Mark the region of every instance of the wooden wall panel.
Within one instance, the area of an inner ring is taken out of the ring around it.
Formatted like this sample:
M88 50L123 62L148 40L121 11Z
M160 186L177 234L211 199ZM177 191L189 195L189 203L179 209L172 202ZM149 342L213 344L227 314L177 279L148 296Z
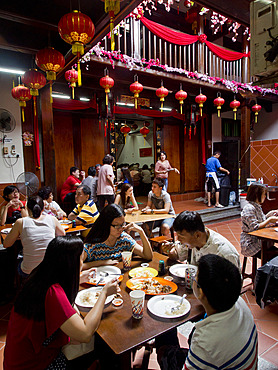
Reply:
M164 124L162 127L164 140L163 147L163 151L165 151L167 155L167 159L168 159L172 167L176 167L176 168L180 169L181 164L180 163L180 155L179 134L179 130L180 124ZM172 170L169 174L168 192L172 193L176 193L180 192L180 176L173 171Z
M86 171L86 175L89 167L98 163L102 164L102 160L106 153L105 150L105 144L107 140L104 136L104 129L99 130L98 122L97 118L91 117L89 118L80 118L81 133L82 151L81 155L82 169Z
M193 129L192 134L191 140L189 140L188 133L185 137L184 142L184 162L185 184L185 192L196 191L203 191L204 187L204 169L202 164L201 149L201 140L200 135L198 129L196 135L193 135Z
M73 131L72 116L70 113L54 111L53 119L54 123L54 137L55 157L56 177L56 181L58 200L60 196L61 187L63 183L69 175L70 167L74 166L75 161L74 160L73 137ZM47 158L45 158L46 167L47 165ZM55 176L55 173L52 174Z

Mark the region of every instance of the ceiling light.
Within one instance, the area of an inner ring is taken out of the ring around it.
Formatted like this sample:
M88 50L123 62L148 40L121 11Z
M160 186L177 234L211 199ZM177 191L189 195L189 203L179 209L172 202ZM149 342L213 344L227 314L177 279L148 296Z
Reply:
M116 105L125 106L135 107L134 106L134 104L132 103L126 103L120 102L116 102Z
M89 98L81 97L80 96L80 101L90 101L90 99Z
M171 108L163 107L162 110L165 111L172 111L172 109ZM161 108L160 107L160 109L161 109Z
M65 99L69 99L72 97L65 95L64 95L60 94L62 95L58 94L54 93L53 95L52 93L52 97L57 98Z
M13 69L11 69L0 67L0 72L8 73L13 74L22 75L26 72L25 71Z

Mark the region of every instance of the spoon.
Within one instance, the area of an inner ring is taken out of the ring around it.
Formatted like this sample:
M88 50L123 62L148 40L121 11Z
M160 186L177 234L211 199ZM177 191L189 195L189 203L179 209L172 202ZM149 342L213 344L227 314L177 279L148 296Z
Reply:
M171 313L175 313L174 312L179 310L181 307L183 303L184 298L188 295L186 294L184 294L181 299L180 303L176 306L171 308Z

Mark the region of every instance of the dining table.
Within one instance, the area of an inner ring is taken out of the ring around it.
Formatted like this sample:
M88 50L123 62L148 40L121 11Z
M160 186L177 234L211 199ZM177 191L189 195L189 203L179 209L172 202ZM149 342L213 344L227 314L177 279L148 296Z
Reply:
M136 319L132 317L132 311L131 302L129 294L130 290L126 285L127 281L130 279L129 272L123 272L123 279L120 283L121 293L123 304L116 308L112 303L104 309L102 319L98 328L97 333L101 338L119 358L121 369L126 370L131 369L132 359L132 351L145 343L161 334L171 330L188 321L197 321L204 317L205 311L203 307L195 297L191 290L186 290L185 284L177 284L178 288L174 294L181 296L186 293L187 295L186 299L188 300L191 306L190 312L183 316L176 318L162 318L153 314L148 310L147 305L151 295L146 295L144 306L144 313L142 319ZM154 252L152 261L148 261L150 267L158 270L160 261L163 260L165 264L165 275L169 275L169 266L178 262L170 260L167 256ZM145 262L140 257L134 256L131 263L131 269L141 266L141 262ZM120 261L117 266L122 270L124 265Z
M126 213L125 218L126 223L133 223L131 222L137 223L154 222L158 220L162 220L167 218L171 218L175 217L175 215L163 213L155 213L151 214L142 213L142 211L141 210L137 210L130 213Z
M276 250L270 250L269 247L270 242L274 243L278 243L278 227L267 227L260 229L247 233L251 235L258 237L262 242L261 251L261 257L262 265L263 265L268 262L271 258L273 258L278 255L278 248L276 252L274 251Z

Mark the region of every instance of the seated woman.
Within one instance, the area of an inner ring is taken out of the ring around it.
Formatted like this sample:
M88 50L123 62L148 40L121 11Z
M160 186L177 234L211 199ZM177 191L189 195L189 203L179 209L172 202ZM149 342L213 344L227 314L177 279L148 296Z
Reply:
M16 300L10 316L4 355L4 369L66 369L73 368L86 369L91 363L84 363L84 357L73 360L76 367L68 367L69 362L61 351L62 347L68 343L70 338L81 343L85 343L90 341L100 322L106 298L110 295L117 293L117 283L116 278L104 286L95 305L83 320L72 307L79 289L79 283L87 281L90 271L84 272L80 278L83 256L83 244L80 238L72 236L68 237L57 237L49 243L43 260L31 274L19 294ZM89 361L92 362L92 356Z
M266 197L267 189L264 185L260 184L251 184L248 190L246 199L248 202L244 207L241 213L242 228L241 237L240 235L241 253L246 257L250 256L254 256L260 258L261 254L261 240L255 236L247 234L255 230L261 229L272 223L278 222L278 217L275 216L278 215L278 210L274 210L269 212L265 215L262 210L261 204L262 205Z
M27 204L29 215L29 217L25 217L17 220L9 234L6 237L3 244L5 248L11 247L20 236L23 249L23 260L18 269L19 274L24 278L28 276L35 267L37 267L44 257L45 251L50 241L57 235L65 235L65 231L56 218L50 215L42 215L44 204L42 198L38 196L29 197Z
M133 188L131 184L125 183L122 187L120 193L117 195L114 203L117 204L122 207L123 210L127 213L132 213L132 211L136 210L140 209L139 208L133 193Z
M1 208L1 226L5 225L6 224L13 223L19 218L28 216L28 213L25 207L26 205L26 201L21 201L20 199L20 195L19 190L16 186L12 185L11 185L4 187L3 193L3 197L7 203Z
M151 260L153 255L150 244L142 228L136 224L131 223L126 226L125 219L125 213L119 205L114 204L110 204L103 209L85 240L85 244L84 248L85 254L84 265L84 269L107 264L115 264L114 260L118 260L121 256L121 252L126 251L134 251L135 254L147 260ZM138 232L142 242L143 246L140 245L127 233L131 231Z
M38 192L38 196L39 196L43 199L44 203L44 209L42 213L43 215L50 214L48 215L53 215L59 219L63 219L62 218L67 216L65 212L62 210L57 202L53 200L53 192L52 188L48 186L43 186Z

